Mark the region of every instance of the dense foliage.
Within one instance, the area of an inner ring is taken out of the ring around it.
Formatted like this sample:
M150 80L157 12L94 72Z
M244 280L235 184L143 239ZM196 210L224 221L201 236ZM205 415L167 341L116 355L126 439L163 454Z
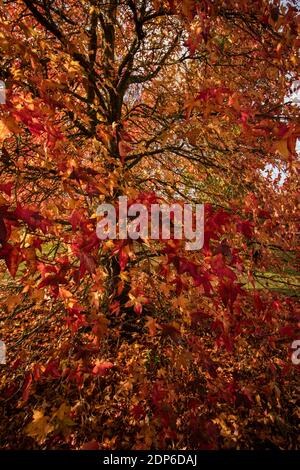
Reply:
M291 343L300 337L300 315L296 300L299 287L299 228L296 223L299 210L297 139L300 133L299 106L290 96L299 72L300 21L296 3L264 0L8 0L0 2L1 78L6 84L6 104L0 105L0 271L0 338L7 344L7 365L0 365L0 448L27 449L91 448L110 449L140 449L299 448L297 394L299 367L291 362ZM96 234L97 208L101 201L116 203L120 194L149 206L154 202L205 203L205 241L202 250L186 251L184 240L99 240Z

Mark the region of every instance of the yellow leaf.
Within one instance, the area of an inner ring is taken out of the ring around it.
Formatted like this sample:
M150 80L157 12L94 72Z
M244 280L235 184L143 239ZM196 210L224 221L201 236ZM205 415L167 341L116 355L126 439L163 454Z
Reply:
M157 324L157 323L153 317L148 316L146 317L147 321L145 324L145 327L148 328L149 332L150 335L153 336L157 334L157 330L161 328L159 324Z
M0 122L0 142L3 142L6 138L10 136L11 132L10 131L2 120Z
M17 124L15 120L12 116L6 116L5 119L3 119L2 123L4 127L8 130L9 133L20 134L21 130ZM2 135L1 122L0 120L0 130L1 128L0 135L0 140L3 136Z
M289 151L288 147L287 140L283 139L284 140L278 141L274 144L274 150L279 152L280 154L286 158L290 157L289 156Z
M0 206L2 205L6 205L8 202L2 195L1 193L0 196ZM1 140L1 136L0 138Z
M27 425L25 429L25 433L29 436L35 439L37 442L42 443L46 440L47 435L53 431L54 427L53 425L49 423L49 418L44 415L43 411L39 410L35 410L33 414L33 421Z
M73 426L76 424L70 419L69 415L70 411L70 406L65 403L62 403L61 405L51 418L56 418L60 423L61 426Z
M61 298L65 299L72 298L73 296L73 294L69 291L66 289L62 287L59 287L59 293L61 297Z
M13 310L16 306L21 301L22 297L20 294L15 294L17 295L12 295L7 298L6 303L7 308L9 312L13 311Z

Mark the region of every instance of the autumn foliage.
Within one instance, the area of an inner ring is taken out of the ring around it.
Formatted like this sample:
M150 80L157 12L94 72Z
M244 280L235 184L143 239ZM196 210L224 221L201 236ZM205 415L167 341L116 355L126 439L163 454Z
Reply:
M10 0L0 2L0 77L6 84L6 103L0 106L0 337L7 345L7 365L0 365L0 448L5 449L294 449L299 448L297 394L300 367L291 362L291 343L300 337L299 284L299 156L296 142L300 135L299 106L291 97L291 87L299 78L300 18L296 3L264 0L53 0ZM186 251L184 240L99 240L96 234L97 206L104 201L115 204L120 194L149 207L153 202L205 204L205 239L202 250Z

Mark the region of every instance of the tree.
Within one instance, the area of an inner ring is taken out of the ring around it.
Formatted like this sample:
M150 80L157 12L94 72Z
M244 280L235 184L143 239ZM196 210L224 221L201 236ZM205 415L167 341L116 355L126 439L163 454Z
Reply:
M59 1L18 0L1 2L2 79L6 82L7 102L1 106L0 232L2 268L2 323L9 361L2 380L4 447L46 448L79 447L90 441L102 448L206 448L297 447L296 416L293 412L297 368L290 360L292 340L299 338L297 303L297 224L299 159L297 149L299 107L289 98L291 86L298 78L299 14L295 5L263 0L240 1L155 0ZM130 201L150 205L156 202L205 203L205 242L202 250L186 252L183 240L99 240L96 234L97 206L103 201L114 204L125 194ZM22 423L23 433L16 433Z

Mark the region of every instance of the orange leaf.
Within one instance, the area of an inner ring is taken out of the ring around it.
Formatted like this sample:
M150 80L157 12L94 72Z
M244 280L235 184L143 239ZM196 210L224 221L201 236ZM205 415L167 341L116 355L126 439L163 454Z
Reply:
M93 374L97 376L102 376L106 375L107 371L114 366L113 365L111 362L100 362L98 359L92 371Z

